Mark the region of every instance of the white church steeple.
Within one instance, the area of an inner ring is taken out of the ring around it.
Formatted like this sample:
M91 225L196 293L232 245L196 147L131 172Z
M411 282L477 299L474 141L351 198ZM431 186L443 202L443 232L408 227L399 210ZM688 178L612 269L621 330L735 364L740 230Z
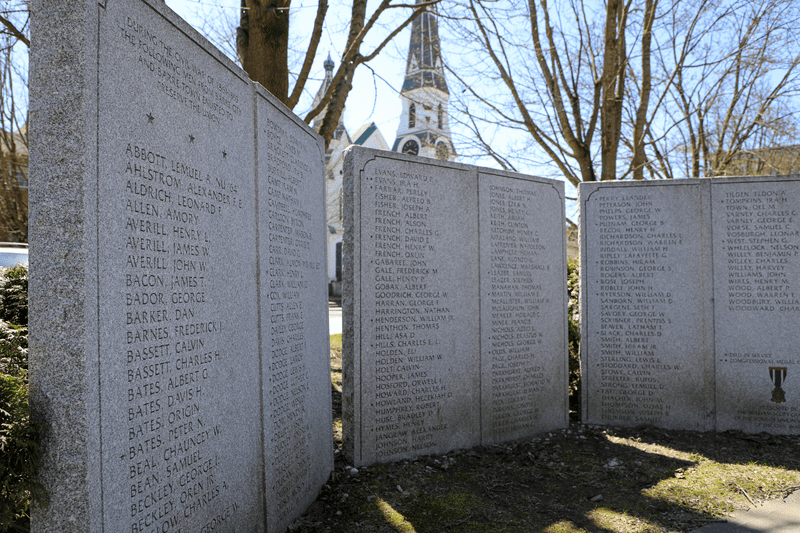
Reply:
M448 108L449 93L444 74L438 30L438 23L434 14L427 7L412 23L411 35L404 82L401 92L402 112L396 138L393 144L392 151L400 152L451 161L457 158L452 143L449 125ZM417 5L426 0L416 0Z

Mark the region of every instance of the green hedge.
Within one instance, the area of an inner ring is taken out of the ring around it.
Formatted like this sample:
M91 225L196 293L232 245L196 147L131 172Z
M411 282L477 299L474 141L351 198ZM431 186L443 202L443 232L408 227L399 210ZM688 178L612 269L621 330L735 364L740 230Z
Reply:
M27 327L28 321L28 268L21 264L14 267L4 269L0 268L0 320L14 325Z
M0 531L29 531L29 504L33 500L40 504L46 504L46 496L41 486L34 479L39 460L39 434L42 429L40 425L31 421L28 400L27 329L27 292L28 278L27 267L19 266L7 269L0 269Z
M569 373L569 391L572 399L571 404L575 406L580 406L580 312L579 301L580 279L578 262L574 260L568 260L567 285L569 297L568 313ZM580 411L576 407L575 411Z

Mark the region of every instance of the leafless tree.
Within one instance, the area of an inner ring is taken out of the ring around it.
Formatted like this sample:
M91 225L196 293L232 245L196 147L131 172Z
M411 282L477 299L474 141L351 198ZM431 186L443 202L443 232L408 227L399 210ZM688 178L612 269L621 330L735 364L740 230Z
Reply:
M798 6L790 0L769 0L760 2L738 1L723 5L701 2L694 13L678 10L664 27L665 46L657 51L657 60L663 73L674 71L665 108L666 125L648 132L651 147L649 169L653 177L711 177L725 174L728 167L745 153L778 148L788 142L800 116L796 99L800 93L800 45L795 36L795 29L800 19Z
M27 70L22 57L26 56L30 44L27 36L28 26L28 15L24 5L11 5L7 3L0 11L0 84L0 241L27 242L27 220L28 206L27 183L28 152L26 84Z
M798 46L788 29L797 25L797 10L791 0L677 0L672 2L619 0L508 0L490 3L477 0L461 0L449 11L448 26L462 44L463 56L448 51L450 73L459 83L453 103L457 120L471 132L466 153L492 158L505 169L538 164L544 159L573 184L594 180L690 177L715 174L754 138L767 139L757 131L770 127L765 117L778 115L770 110L782 109L781 124L793 121L799 110L791 108L790 98L796 95ZM506 148L494 141L503 129L517 134L518 143ZM694 161L693 166L680 165L680 156Z
M291 0L243 0L240 24L237 30L237 50L243 66L253 80L257 81L290 108L295 108L304 92L319 45L328 8L328 0L319 0L313 27L298 29L299 33L310 37L297 71L292 73L289 64L290 14ZM304 118L309 124L327 105L327 110L320 129L327 146L332 138L352 86L353 76L359 65L365 64L377 57L386 45L411 22L418 13L439 2L439 0L427 0L420 2L397 0L382 0L369 15L367 0L353 0L349 20L349 27L338 67L333 75L333 81L319 104L308 112ZM366 36L382 35L377 45L364 52ZM389 16L393 11L403 11L404 15L398 18ZM295 80L290 92L290 80L293 76Z

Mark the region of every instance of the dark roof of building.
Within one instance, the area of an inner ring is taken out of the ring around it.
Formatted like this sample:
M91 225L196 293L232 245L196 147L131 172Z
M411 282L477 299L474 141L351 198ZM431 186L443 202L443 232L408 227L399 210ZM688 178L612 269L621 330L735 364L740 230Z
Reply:
M438 31L438 23L435 15L426 8L412 23L412 28L407 61L406 74L402 90L404 92L424 87L433 87L449 94L447 84L445 80L441 55L441 49ZM417 5L425 0L416 0Z
M353 144L357 145L361 145L377 130L377 126L373 121L366 129L353 143Z

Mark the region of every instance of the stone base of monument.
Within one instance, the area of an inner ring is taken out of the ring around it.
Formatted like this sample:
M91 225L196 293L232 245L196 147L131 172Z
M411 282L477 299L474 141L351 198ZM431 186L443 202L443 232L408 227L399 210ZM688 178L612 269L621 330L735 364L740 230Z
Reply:
M344 195L354 200L346 204L344 250L344 373L343 425L345 453L355 466L366 465L504 441L567 425L567 330L566 255L563 182L373 150L352 147L345 158Z

